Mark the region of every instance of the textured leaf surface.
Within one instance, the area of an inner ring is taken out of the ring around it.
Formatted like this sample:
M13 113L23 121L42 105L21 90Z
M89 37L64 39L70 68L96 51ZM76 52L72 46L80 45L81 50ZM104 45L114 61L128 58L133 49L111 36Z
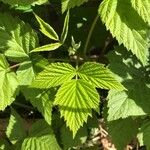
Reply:
M26 133L23 119L21 117L16 111L12 109L11 114L9 121L9 123L7 127L6 134L12 144L16 144L19 140L23 140L26 136Z
M19 5L30 5L33 4L31 5L40 4L38 5L48 2L48 0L0 0L1 1L7 4L14 5L18 4Z
M64 12L68 9L73 8L73 7L82 5L83 3L89 1L87 0L61 0L62 6L62 12Z
M123 120L118 120L111 122L108 123L108 129L109 133L112 138L112 141L115 145L117 149L118 150L123 150L126 146L126 145L130 143L133 138L136 137L137 131L137 126L135 120L130 119L132 118L128 118ZM122 137L124 138L121 138Z
M37 52L48 51L52 51L57 49L63 44L59 43L53 43L39 47L36 48L31 51L32 52Z
M123 43L125 47L129 50L131 50L133 54L135 54L140 61L144 64L146 64L147 60L148 52L148 29L146 24L145 23L134 9L131 4L131 1L129 0L122 2L122 0L104 0L101 4L99 9L99 13L101 17L107 28L108 29L109 29L113 36L114 38L115 36L118 41L120 45L121 44Z
M65 82L71 79L75 76L76 73L75 68L73 68L70 64L66 63L51 63L50 65L46 67L44 71L40 72L36 77L31 86L37 88L48 88L60 85Z
M131 0L132 5L134 8L143 19L144 21L149 23L150 25L150 0Z
M24 89L24 94L27 100L29 100L33 106L37 108L38 110L43 116L45 120L49 125L51 124L52 116L52 109L55 93L54 89L50 89L49 91L45 91L37 89L26 88L28 89Z
M35 76L35 72L32 64L32 61L26 61L24 62L20 65L20 66L17 71L17 76L19 83L21 86L30 85L32 81Z
M0 14L0 19L1 17L0 24L0 50L5 52L5 55L15 62L27 60L29 59L29 57L28 55L30 50L34 49L38 44L38 39L36 34L31 28L31 27L20 20L9 15L5 14Z
M73 137L75 136L78 130L84 124L82 123L87 122L88 116L91 116L92 114L92 109L93 109L97 110L99 105L99 95L94 87L89 83L83 80L79 79L80 80L72 80L63 84L59 89L56 95L56 98L54 102L55 105L59 105L59 107L61 115L66 121L67 126L73 131Z
M86 62L88 63L84 63L79 69L78 73L80 77L81 78L87 81L92 83L95 86L99 88L108 89L114 89L121 90L125 89L113 76L113 75L109 69L104 67L104 66L105 65L96 63L90 62Z
M109 114L107 119L110 121L119 119L120 118L126 118L130 116L139 116L146 115L146 111L145 113L144 110L139 106L138 105L134 100L135 99L130 98L126 92L127 91L116 91L112 90L109 92L108 99L109 99L108 103L109 111L108 109L108 114ZM136 99L139 100L139 104L140 103L144 100L139 98L140 99Z
M40 31L46 36L53 40L59 41L59 38L57 34L53 28L47 23L43 21L40 17L35 14L34 14L37 20L40 25Z
M9 65L3 54L0 54L0 110L3 110L15 100L16 92L18 85L18 83L17 78L15 73L9 70Z
M150 109L149 111L150 105L150 98L149 100L150 95L149 76L149 72L147 67L143 67L131 53L126 51L123 47L115 48L115 52L110 53L108 56L110 63L109 69L113 72L117 79L122 82L122 84L126 87L127 91L118 92L114 91L110 91L108 98L109 98L108 105L109 108L108 113L108 119L111 120L120 118L124 118L130 116L141 116L146 114L150 114Z
M32 126L29 132L29 137L25 139L22 145L22 146L21 150L32 150L30 149L35 150L61 150L57 142L54 134L51 128L51 126L50 126L42 120L43 121L38 121L32 125Z

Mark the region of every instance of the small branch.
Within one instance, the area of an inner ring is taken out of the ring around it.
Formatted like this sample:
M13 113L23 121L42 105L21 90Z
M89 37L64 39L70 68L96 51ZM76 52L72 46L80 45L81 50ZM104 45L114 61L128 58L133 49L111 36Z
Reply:
M86 56L87 49L89 44L89 42L93 33L95 27L97 23L99 16L97 15L94 20L90 29L87 39L85 45L84 49L83 53L84 51L84 56Z

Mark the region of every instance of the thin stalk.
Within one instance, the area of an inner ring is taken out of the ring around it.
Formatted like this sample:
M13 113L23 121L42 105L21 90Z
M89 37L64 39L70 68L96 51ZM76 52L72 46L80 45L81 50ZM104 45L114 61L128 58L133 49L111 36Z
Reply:
M9 67L10 70L20 66L22 64L20 63L13 65Z
M79 58L77 54L76 58L77 56L76 61L76 71L78 71L79 65ZM76 74L76 80L78 80L78 74Z
M94 20L92 24L89 32L87 38L84 48L84 56L86 56L86 53L88 48L89 42L93 33L95 27L99 18L99 16L97 15Z

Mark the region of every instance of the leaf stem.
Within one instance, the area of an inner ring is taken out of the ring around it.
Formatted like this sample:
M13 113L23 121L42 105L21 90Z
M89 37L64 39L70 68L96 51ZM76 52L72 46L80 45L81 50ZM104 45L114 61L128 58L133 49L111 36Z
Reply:
M77 54L76 59L76 71L78 71L79 65L79 58ZM76 73L76 80L78 80L78 75Z
M9 67L10 70L20 66L22 64L20 63L13 65Z
M89 42L93 33L95 27L97 23L99 16L100 15L96 15L96 16L92 24L89 32L87 38L84 48L84 52L83 50L84 54L84 56L86 56L87 48L88 48Z

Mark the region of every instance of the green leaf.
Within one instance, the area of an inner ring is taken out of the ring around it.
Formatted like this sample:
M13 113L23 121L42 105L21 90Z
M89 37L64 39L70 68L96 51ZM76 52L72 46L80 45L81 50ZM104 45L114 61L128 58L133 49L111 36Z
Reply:
M82 125L83 127L84 122L87 122L88 116L91 116L92 114L92 109L95 109L97 112L97 110L99 106L99 95L94 87L89 83L81 79L77 80L74 80L73 78L73 80L66 82L60 87L56 95L56 98L54 102L55 105L59 105L60 113L61 113L61 117L64 117L65 120L67 125L73 133L73 136L74 138L78 130Z
M16 73L17 73L17 76L19 83L21 86L30 85L32 81L35 76L35 74L32 63L31 61L26 61L22 63L18 69Z
M61 137L64 150L68 150L70 148L76 147L81 145L85 143L87 139L87 137L88 135L86 126L82 127L77 133L76 137L74 139L72 138L72 134L68 128L64 125L63 126L61 129Z
M0 54L0 77L1 75L0 84L0 110L3 110L15 100L15 98L18 86L18 82L17 79L16 74L9 69L9 65L4 55L2 54Z
M58 144L56 140L55 136L51 128L52 127L47 124L47 123L42 120L40 120L33 124L29 132L29 137L25 139L22 145L22 146L21 150L32 150L30 149L35 150L61 150L61 149Z
M67 37L69 25L69 20L70 14L69 16L69 11L68 11L65 18L63 30L61 36L61 42L64 43Z
M11 115L9 121L9 123L7 127L6 134L12 144L15 144L19 141L25 138L26 136L25 125L24 121L17 112L13 109L11 111Z
M132 51L132 53L136 55L139 60L145 65L147 63L148 49L148 27L146 24L134 9L131 5L131 1L129 0L122 2L122 0L104 0L101 4L99 9L99 13L102 19L102 20L105 24L107 29L109 29L113 36L114 38L115 36L119 43L119 44L123 44L127 49Z
M29 59L29 51L33 49L38 46L38 41L37 34L33 31L29 25L18 19L6 14L0 14L0 19L1 17L0 24L0 50L3 51L4 51L5 56L9 57L12 61L17 62L21 62Z
M17 5L15 4L22 5L33 5L37 4L40 5L48 2L48 0L0 0L1 1L7 4L12 5Z
M150 135L150 121L146 121L148 122L144 122L140 129L140 131L138 137L138 139L141 141L139 141L141 146L145 146L144 145L147 147L145 148L149 150L150 148L150 141L149 143Z
M113 75L109 69L104 67L104 65L102 64L95 63L91 62L87 62L83 64L79 69L78 73L80 78L84 79L86 81L90 82L95 86L99 88L108 89L112 89L121 90L125 89L113 76Z
M40 25L40 30L44 35L53 40L58 41L59 41L59 38L57 34L53 28L47 23L43 21L40 17L35 14L34 14L37 20Z
M136 121L131 119L132 118L126 118L128 119L120 120L122 119L110 122L108 122L108 131L110 136L111 136L113 144L114 143L117 150L123 150L127 145L127 143L128 145L135 136L136 138L136 135L138 131ZM121 138L122 137L124 138Z
M24 90L24 94L27 100L29 100L33 106L37 108L38 110L43 116L46 122L50 125L51 125L52 115L52 108L55 94L55 90L53 89L48 90L50 91L45 91L38 89L34 89L28 88L26 89L22 89Z
M31 86L31 87L40 88L49 88L57 86L62 84L67 81L72 79L75 76L76 72L75 68L73 68L70 64L66 63L51 63L50 65L46 67L44 71L40 72L36 77Z
M36 48L31 51L31 54L33 52L37 52L48 51L52 51L57 49L63 44L59 43L53 43L39 47Z
M106 118L110 121L116 120L120 118L126 118L130 116L139 116L146 115L146 111L145 113L144 110L136 103L138 102L133 100L135 99L130 98L130 95L131 93L124 91L118 91L112 90L109 92L108 99L109 99L108 102L108 109L109 107L108 114L108 118ZM137 103L145 102L143 102L143 98L136 99L140 102ZM137 92L136 94L138 94Z
M132 5L133 7L143 19L144 21L149 23L150 26L150 0L131 0Z
M127 50L122 47L117 47L114 52L109 53L108 57L110 62L109 69L113 72L115 77L126 87L127 91L118 92L116 91L111 91L109 94L108 99L109 97L108 106L109 107L108 114L108 120L114 120L120 118L125 118L129 116L141 116L146 114L150 114L150 109L149 111L150 105L150 98L149 100L150 94L150 87L149 82L150 84L149 74L149 70L147 67L143 67L131 53L126 51Z
M76 6L79 6L88 1L89 0L61 0L62 6L62 13L63 13L68 9L72 8Z

